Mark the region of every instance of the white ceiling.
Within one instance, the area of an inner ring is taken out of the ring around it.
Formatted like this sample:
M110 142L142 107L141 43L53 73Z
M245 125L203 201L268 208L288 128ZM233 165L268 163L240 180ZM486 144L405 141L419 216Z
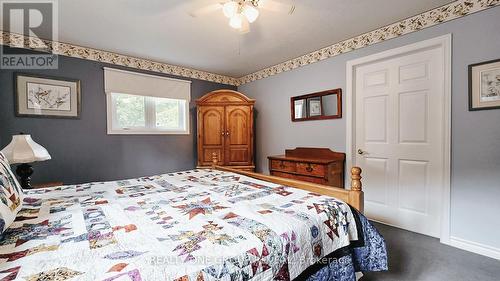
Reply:
M229 27L227 20L220 11L197 18L189 16L189 12L203 6L228 0L67 0L59 2L59 41L114 52L236 77L242 76L310 52L357 35L440 6L454 1L445 0L275 0L296 5L295 14L290 15L263 10L255 23L251 24L251 32L243 35Z

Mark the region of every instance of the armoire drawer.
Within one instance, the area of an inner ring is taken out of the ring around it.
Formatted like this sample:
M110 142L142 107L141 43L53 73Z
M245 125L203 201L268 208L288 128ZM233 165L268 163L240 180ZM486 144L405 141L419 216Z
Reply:
M326 165L297 162L296 165L296 171L298 174L310 176L322 177L326 177L327 168L324 166Z
M296 163L291 161L275 160L271 160L271 168L272 170L276 170L288 172L295 172L296 170Z

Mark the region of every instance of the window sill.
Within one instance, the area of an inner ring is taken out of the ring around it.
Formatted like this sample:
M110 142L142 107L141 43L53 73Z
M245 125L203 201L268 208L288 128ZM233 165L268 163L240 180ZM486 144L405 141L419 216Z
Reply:
M108 130L107 133L109 135L190 135L190 131L143 131L125 130L127 131Z

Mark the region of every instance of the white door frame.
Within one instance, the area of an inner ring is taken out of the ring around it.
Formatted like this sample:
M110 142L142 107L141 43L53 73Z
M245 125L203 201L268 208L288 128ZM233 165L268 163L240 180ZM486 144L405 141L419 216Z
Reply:
M355 102L353 102L354 97L355 79L355 72L357 67L368 63L372 63L379 60L383 60L402 55L436 47L442 50L444 61L444 99L443 118L444 122L443 126L444 130L444 159L442 191L441 206L441 230L440 239L441 243L450 244L450 187L451 139L451 52L452 38L451 34L442 36L412 44L356 59L347 62L346 70L347 78L346 76L347 89L345 97L346 103L346 151L346 161L347 167L351 167L354 162L355 153L353 145L355 139ZM369 186L364 188L370 188Z

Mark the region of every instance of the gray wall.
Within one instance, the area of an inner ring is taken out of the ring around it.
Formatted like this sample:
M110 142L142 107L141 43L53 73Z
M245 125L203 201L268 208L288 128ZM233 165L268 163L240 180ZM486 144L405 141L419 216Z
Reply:
M194 101L209 91L225 88L234 89L236 87L198 80L192 80L191 89L191 135L106 135L106 103L104 89L103 66L118 67L102 63L60 56L59 69L53 70L23 71L25 72L77 79L81 79L82 101L81 119L76 120L15 117L14 106L13 71L0 69L0 150L11 141L11 135L22 132L31 134L34 140L46 148L52 156L52 160L34 164L35 172L32 182L62 181L67 184L120 179L150 175L193 168L196 163L196 111Z
M345 151L346 119L302 122L292 123L290 120L290 97L327 89L338 88L346 89L346 61L450 33L453 35L452 83L452 152L451 205L451 235L457 237L500 248L500 203L500 110L492 110L468 112L468 97L467 68L469 64L500 58L500 6L491 9L414 33L335 57L310 65L240 86L239 90L257 100L255 108L258 112L256 146L259 170L267 172L267 156L283 153L285 148L300 146L328 147L338 151Z

